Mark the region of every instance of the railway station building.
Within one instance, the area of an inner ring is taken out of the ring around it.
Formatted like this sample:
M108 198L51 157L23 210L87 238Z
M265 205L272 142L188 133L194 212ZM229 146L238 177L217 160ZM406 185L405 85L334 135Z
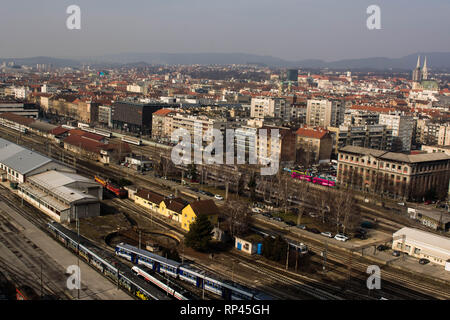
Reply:
M415 257L419 259L423 258L427 259L432 263L438 264L447 267L450 263L450 239L446 237L427 232L417 229L404 227L393 234L393 238L392 249L406 253L411 256Z
M19 184L18 191L19 195L26 201L56 221L62 223L69 223L79 218L95 217L100 215L100 203L99 199L102 199L103 188L96 183L75 173L67 172L56 170L52 170L34 175L28 178L26 182Z
M0 169L5 173L8 181L22 183L26 181L27 177L50 170L62 170L71 172L75 172L75 170L69 168L60 163L57 162L40 154L22 147L7 140L0 138Z
M337 181L342 186L349 187L357 190L386 195L394 198L403 199L422 200L425 195L432 190L437 196L441 198L445 197L448 193L450 174L450 157L444 153L410 154L389 152L385 151L354 146L347 146L339 149Z
M189 231L190 229L190 224L194 222L196 218L200 215L206 215L209 219L213 225L217 225L218 217L220 213L219 209L213 200L199 200L191 203L185 207L182 211L181 226L184 230Z

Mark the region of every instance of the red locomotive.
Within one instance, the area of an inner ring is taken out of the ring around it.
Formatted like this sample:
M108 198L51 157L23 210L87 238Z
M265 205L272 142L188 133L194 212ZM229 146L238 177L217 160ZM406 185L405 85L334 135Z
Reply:
M117 196L117 197L122 198L127 197L127 191L111 182L98 176L95 176L95 181L97 182Z

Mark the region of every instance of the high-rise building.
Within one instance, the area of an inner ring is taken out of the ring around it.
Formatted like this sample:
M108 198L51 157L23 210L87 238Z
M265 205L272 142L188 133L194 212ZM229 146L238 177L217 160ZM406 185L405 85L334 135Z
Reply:
M307 110L306 121L308 126L326 128L330 126L333 127L337 127L344 122L345 110L345 100L325 100L307 100Z
M252 98L251 103L251 118L257 118L262 119L266 117L273 118L279 118L285 121L290 121L291 115L291 104L287 100L283 98L263 97L257 98Z
M393 140L392 129L387 128L385 125L363 125L359 126L351 125L341 125L338 132L336 142L337 143L336 150L348 146L355 146L381 150L391 150Z
M412 116L404 115L397 113L392 113L388 114L380 114L379 123L381 125L385 125L392 130L392 134L394 138L392 150L398 152L406 152L411 150L411 145L414 126L414 120Z
M291 81L296 82L298 81L298 70L294 69L291 69L287 71L287 81Z

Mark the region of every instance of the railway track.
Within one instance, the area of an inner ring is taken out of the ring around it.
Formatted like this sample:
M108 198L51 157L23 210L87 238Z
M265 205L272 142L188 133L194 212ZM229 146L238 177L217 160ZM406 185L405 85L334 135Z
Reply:
M395 273L383 271L386 276L393 281L397 280L399 282L403 284L407 283L408 285L413 286L419 290L428 292L437 296L441 295L443 298L442 292L430 286L424 285L419 285L408 278L402 277ZM98 173L99 169L96 165L84 160L76 159L75 156L69 155L66 152L61 151L55 154L61 158L65 152L66 161L76 163L77 169L83 169L84 172L94 175ZM149 184L160 189L161 185L149 181L149 180L134 176L134 178L147 185ZM358 270L361 274L365 274L365 272L367 265L363 264L359 265L355 262L352 267ZM392 231L397 226L395 222L393 223L388 220L385 220L390 223L383 222L386 226L382 226L388 231ZM100 170L106 173L110 176L118 177L118 172L105 167ZM158 219L153 219L154 222L159 221L160 226L170 229L175 229L173 226ZM345 261L343 261L340 254L335 254L336 264L340 263L345 266ZM37 146L43 142L32 138L33 145ZM367 217L371 217L376 216L371 213L365 213ZM126 178L128 176L124 173L120 173L120 177ZM399 286L396 288L392 287L392 290L401 290ZM409 297L413 297L413 293L409 293ZM421 298L417 294L414 298ZM56 146L53 149L58 150ZM138 147L142 149L146 147ZM331 260L331 255L328 256ZM407 295L406 290L404 295Z
M397 272L387 271L385 266L381 266L382 271L383 291L388 295L397 299L416 299L420 300L427 299L450 299L450 290L445 291L433 285L417 281L417 278L412 279ZM327 265L332 264L336 273L349 277L349 265L352 275L351 280L347 282L347 286L351 287L355 290L361 290L361 286L364 287L368 276L366 272L368 266L374 264L370 262L365 262L357 261L364 258L355 255L351 259L348 252L343 255L342 251L328 247L327 252ZM263 229L265 232L283 236L291 240L299 240L307 244L310 250L318 254L324 250L324 244L310 238L304 238L297 235L294 237L287 232L279 233ZM257 228L261 228L260 224Z

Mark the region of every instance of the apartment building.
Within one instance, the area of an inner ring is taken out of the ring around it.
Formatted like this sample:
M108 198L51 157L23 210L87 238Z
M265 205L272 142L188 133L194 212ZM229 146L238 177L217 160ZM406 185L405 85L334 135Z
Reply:
M345 109L346 109L344 100L328 100L324 99L320 100L314 99L309 99L307 102L306 124L311 127L319 127L326 128L330 126L333 127L337 127L344 122L345 113Z
M338 169L337 180L343 186L378 194L382 194L397 198L422 200L425 195L433 191L441 198L445 197L448 193L448 189L450 176L450 157L444 153L433 153L409 155L353 146L347 146L339 150L338 161Z
M251 118L256 118L263 119L267 117L270 118L279 118L286 122L290 121L291 117L291 104L287 100L283 98L263 97L257 98L252 98L251 103L251 110L250 114Z
M393 143L393 151L400 152L407 152L411 150L411 146L413 135L414 126L415 122L412 116L404 115L397 113L392 113L388 114L380 114L379 121L379 125L385 125L392 130L392 135L395 137Z
M175 113L175 111L170 109L161 109L153 113L152 118L152 139L166 139L170 138L171 127L172 123L172 117Z
M332 150L332 138L329 131L321 128L313 128L306 127L300 128L296 131L296 162L301 163L305 165L309 165L313 163L318 163L321 161L330 161Z
M385 125L362 125L358 126L354 125L341 125L338 131L336 141L336 148L337 150L346 146L356 146L380 150L391 150L393 141L392 129L388 129Z
M173 132L178 129L184 129L188 131L191 135L191 137L194 137L195 130L202 132L205 141L212 141L212 129L218 129L224 134L228 124L227 120L224 118L211 118L203 115L199 116L191 115L181 113L177 113L170 116L170 127L169 132L167 132L168 137L170 138Z
M374 112L370 112L361 110L350 109L345 111L343 125L352 126L356 126L375 125L379 123L379 113Z

